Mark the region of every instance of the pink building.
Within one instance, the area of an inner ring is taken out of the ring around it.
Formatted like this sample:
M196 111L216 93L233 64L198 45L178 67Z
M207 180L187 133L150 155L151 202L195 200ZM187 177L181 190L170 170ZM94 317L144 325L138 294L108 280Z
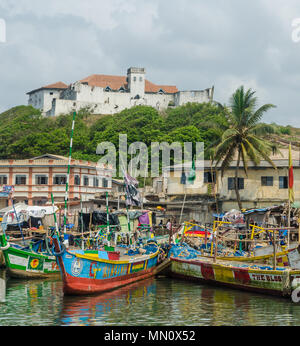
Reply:
M15 203L24 202L30 205L42 205L51 203L51 193L53 194L55 203L64 202L68 167L68 158L58 155L46 154L41 156L23 160L0 160L0 187L4 185L10 185L14 186L14 191L13 198ZM94 200L96 194L112 190L112 170L105 167L100 167L94 162L72 159L70 167L69 196L69 201L79 201L81 196L82 201ZM0 208L7 206L10 201L5 197L0 197Z

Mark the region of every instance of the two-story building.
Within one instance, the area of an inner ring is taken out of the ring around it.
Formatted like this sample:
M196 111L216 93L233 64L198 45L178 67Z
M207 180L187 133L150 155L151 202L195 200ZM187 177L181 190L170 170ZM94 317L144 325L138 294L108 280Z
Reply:
M177 165L170 167L166 167L162 176L156 180L154 189L159 189L163 191L168 201L183 200L184 194L187 200L199 201L199 205L204 201L210 201L211 205L218 204L219 211L226 211L239 208L236 200L235 183L235 176L237 161L232 161L229 168L221 175L220 164L216 167L209 161L205 160L201 165L196 166L196 178L193 184L189 184L187 177L191 163L187 163L183 165ZM267 161L262 160L259 165L255 166L253 162L249 161L248 168L248 176L245 173L241 162L238 175L238 186L243 207L244 209L266 207L274 205L279 205L288 201L288 171L289 167L288 156L288 149L281 149L282 157L278 155L270 157L278 169L274 169ZM300 166L299 151L292 151L294 178L294 190L295 200L300 202ZM186 167L185 171L182 167Z
M23 160L0 160L0 186L9 185L14 187L14 191L13 196L14 202L24 202L29 205L42 205L51 203L51 194L53 194L55 203L62 203L65 197L68 167L68 158L63 156L46 154L41 156ZM110 191L112 186L112 170L106 167L100 167L94 162L72 159L70 166L69 186L68 191L69 201L79 201L80 199L85 202L94 199L95 194L103 192ZM0 208L7 206L10 201L5 197L0 197Z

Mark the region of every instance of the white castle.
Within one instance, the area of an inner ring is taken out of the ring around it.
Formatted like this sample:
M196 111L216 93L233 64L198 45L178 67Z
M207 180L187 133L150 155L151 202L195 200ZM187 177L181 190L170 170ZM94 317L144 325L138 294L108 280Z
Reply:
M166 85L156 85L145 79L145 68L130 67L127 71L127 76L119 76L94 74L69 85L59 82L35 89L27 93L29 96L28 104L41 110L43 115L52 116L69 113L73 111L78 111L83 108L88 108L91 113L98 114L113 114L137 105L148 105L160 110L170 107L179 106L189 102L195 102L199 103L213 101L214 87L203 90L179 91L176 86Z

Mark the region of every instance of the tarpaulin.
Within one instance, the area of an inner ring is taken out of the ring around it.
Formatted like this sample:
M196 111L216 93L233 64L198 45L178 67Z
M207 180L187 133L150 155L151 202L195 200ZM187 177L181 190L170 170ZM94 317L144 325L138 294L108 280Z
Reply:
M82 213L83 225L84 230L89 230L90 220L92 225L107 225L107 216L106 212L97 211L93 211L92 214L88 213ZM112 226L120 225L120 223L118 215L113 213L109 213L109 225L114 225ZM79 213L78 217L78 221L79 229L81 229L81 213Z

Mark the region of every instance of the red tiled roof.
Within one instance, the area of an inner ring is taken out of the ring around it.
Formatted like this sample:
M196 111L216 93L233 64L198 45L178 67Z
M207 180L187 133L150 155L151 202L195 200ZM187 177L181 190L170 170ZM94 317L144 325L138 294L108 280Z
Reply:
M120 76L107 75L103 75L93 74L79 81L82 83L86 82L91 86L95 86L104 88L108 86L113 90L118 90L121 88L119 87L124 87L126 90L127 86L126 77Z
M126 89L128 88L128 83L127 85L126 77L122 76L105 75L93 74L79 81L82 83L86 82L91 86L95 86L104 88L108 86L113 90L118 90L122 87ZM178 92L177 86L163 85L158 85L154 84L147 80L145 80L145 93L150 92L157 93L161 88L167 93L174 93Z
M147 80L145 80L145 92L153 92L155 93L158 92L161 88L164 92L169 93L174 93L178 92L178 90L176 86L164 85L158 85L154 84Z
M64 83L60 81L58 82L44 86L41 87L37 89L35 89L31 91L27 92L27 94L30 94L40 90L47 89L65 89L69 86Z
M68 86L64 83L60 81L46 86L41 87L43 88L52 89L66 89Z

